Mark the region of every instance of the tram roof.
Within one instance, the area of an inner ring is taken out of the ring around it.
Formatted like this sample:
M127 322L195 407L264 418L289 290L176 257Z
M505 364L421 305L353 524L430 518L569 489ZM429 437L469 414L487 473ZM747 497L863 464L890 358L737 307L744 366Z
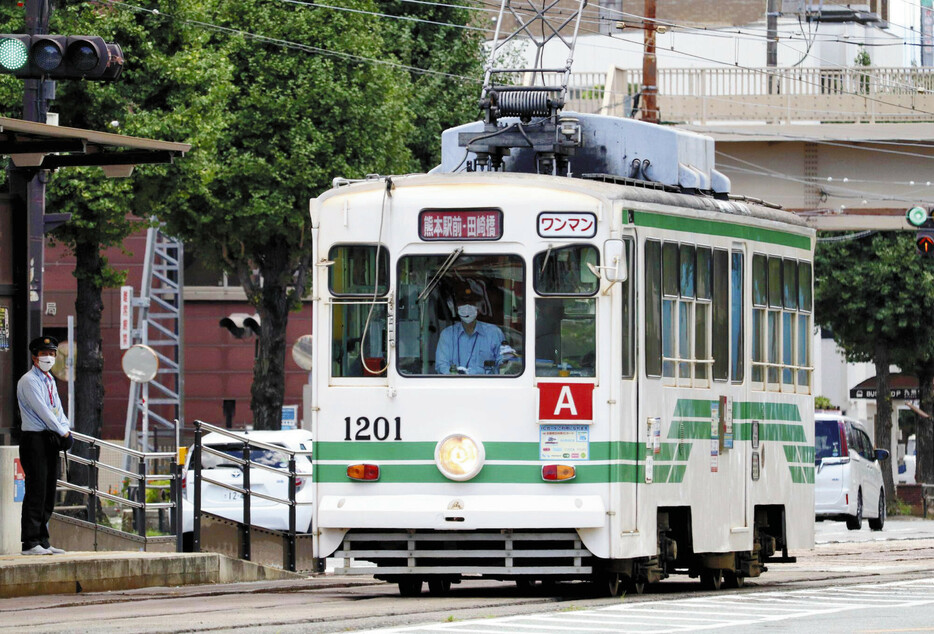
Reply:
M334 187L318 197L321 202L344 193L367 191L381 191L386 188L385 179L391 179L394 187L430 187L466 184L529 186L588 194L610 200L624 200L636 205L640 203L684 208L777 222L800 227L807 233L814 232L807 225L804 219L791 212L762 204L756 199L733 196L726 200L706 195L691 194L674 191L667 188L627 184L594 178L564 177L523 173L497 172L462 172L400 175L396 176L372 176L363 180L334 179Z

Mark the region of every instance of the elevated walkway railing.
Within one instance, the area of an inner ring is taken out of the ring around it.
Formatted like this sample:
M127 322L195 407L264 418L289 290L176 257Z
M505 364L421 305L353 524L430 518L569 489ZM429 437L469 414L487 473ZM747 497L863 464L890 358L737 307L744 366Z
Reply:
M313 473L297 472L296 456L312 456L312 451L301 451L261 442L199 420L193 422L195 431L193 453L190 463L194 473L193 505L194 509L193 540L193 550L200 553L201 547L202 481L242 495L243 513L239 528L240 558L248 561L252 560L251 525L251 498L255 497L276 503L288 505L288 530L284 532L285 548L284 565L287 570L295 572L297 564L297 544L296 507L302 505L311 505L312 502L296 502L297 478L304 477L311 478ZM239 487L203 476L201 456L205 453L219 457L238 466L241 472L243 485ZM252 491L250 481L251 469L261 469L285 476L288 480L288 498L282 498ZM218 434L242 445L242 452L240 458L217 450L203 443L203 435L206 431ZM288 456L288 469L283 469L260 463L251 459L253 449L260 449Z
M934 68L920 67L782 68L715 67L711 68L666 68L657 70L658 104L663 122L707 124L720 121L790 122L795 121L850 122L891 122L934 121ZM612 67L607 73L570 73L565 110L629 117L642 84L642 70Z
M170 509L170 524L175 536L177 553L183 551L181 502L182 496L182 465L177 463L176 454L171 452L142 452L72 431L75 441L88 444L88 458L67 452L65 456L66 462L74 462L88 467L88 482L86 486L71 483L66 480L58 480L58 488L79 492L87 496L86 505L87 521L96 527L98 500L105 500L134 510L134 523L137 534L144 543L151 538L147 536L146 511L152 509ZM98 486L99 474L102 469L115 473L134 484L127 488L130 497L121 497L102 490ZM100 461L100 451L103 446L128 457L129 464L136 464L135 472ZM164 485L151 485L152 480L169 480L169 502L147 502L147 491L151 489L164 490ZM150 463L166 459L170 464L170 473L154 473Z

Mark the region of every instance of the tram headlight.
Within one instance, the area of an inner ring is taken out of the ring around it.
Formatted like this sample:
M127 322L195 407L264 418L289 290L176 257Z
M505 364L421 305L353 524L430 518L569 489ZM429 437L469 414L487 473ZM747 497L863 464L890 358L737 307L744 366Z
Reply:
M435 459L439 469L446 478L457 481L466 481L476 476L482 468L485 456L483 444L463 434L451 434L436 445L435 454Z

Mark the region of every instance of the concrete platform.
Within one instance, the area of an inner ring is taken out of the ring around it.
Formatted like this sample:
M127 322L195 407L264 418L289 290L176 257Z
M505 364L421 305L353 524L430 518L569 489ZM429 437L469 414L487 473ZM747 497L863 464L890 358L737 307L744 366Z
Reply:
M289 579L302 579L306 576L227 557L216 553L107 552L70 552L65 554L33 556L13 555L0 556L0 598L38 595L109 591L153 587L168 587L197 584L214 584Z

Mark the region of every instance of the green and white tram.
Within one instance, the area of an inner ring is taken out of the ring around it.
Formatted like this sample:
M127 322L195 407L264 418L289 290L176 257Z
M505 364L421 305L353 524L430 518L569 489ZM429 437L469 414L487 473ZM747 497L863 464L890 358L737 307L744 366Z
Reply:
M376 577L399 583L402 594L418 593L425 580L436 594L470 575L513 580L520 584L572 579L595 580L614 593L681 572L712 586L737 585L813 542L814 445L811 352L813 231L792 214L727 195L728 181L713 169L713 142L706 137L626 120L575 114L585 142L575 157L581 177L522 172L523 151L513 151L503 171L459 172L464 154L456 135L483 130L474 123L445 133L443 165L432 174L336 182L334 188L313 201L315 366L305 397L314 436L314 556L344 558L343 573L375 573L353 562L375 562Z

